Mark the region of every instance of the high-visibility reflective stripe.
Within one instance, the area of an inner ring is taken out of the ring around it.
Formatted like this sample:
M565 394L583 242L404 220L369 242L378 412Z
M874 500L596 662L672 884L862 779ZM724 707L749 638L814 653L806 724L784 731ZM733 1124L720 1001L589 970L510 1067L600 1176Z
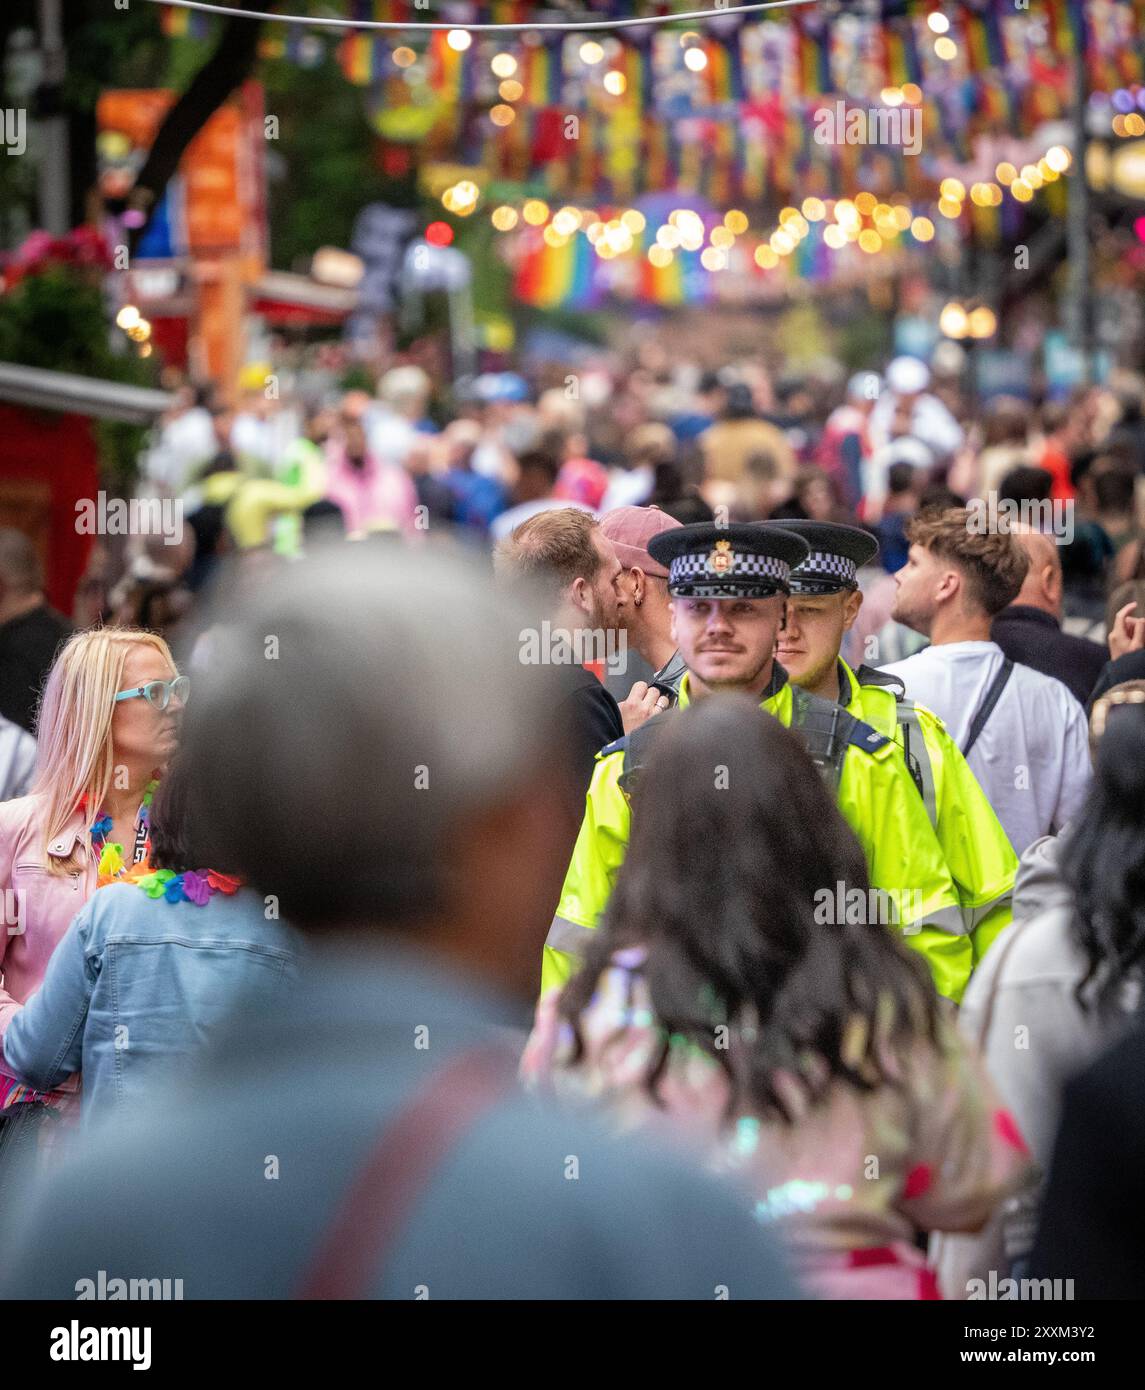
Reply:
M1008 890L993 899L979 906L964 909L969 918L969 929L973 930L998 906L1010 903L1012 896L1012 891Z
M915 707L910 701L896 702L896 715L898 722L910 733L904 744L916 762L922 784L921 791L928 818L933 826L937 821L937 810L935 786L929 751Z
M556 915L553 920L545 943L549 948L579 957L583 957L594 930Z
M967 936L972 928L965 920L962 910L955 906L947 906L932 912L911 922L904 923L901 928L904 935L914 935L925 928L932 928L956 936Z

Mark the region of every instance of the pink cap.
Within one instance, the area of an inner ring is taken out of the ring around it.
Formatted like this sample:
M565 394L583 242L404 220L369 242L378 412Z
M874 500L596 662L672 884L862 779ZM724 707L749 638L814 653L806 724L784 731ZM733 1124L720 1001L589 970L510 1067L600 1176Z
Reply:
M623 568L638 567L647 574L667 579L668 569L650 556L647 545L651 538L667 530L679 527L682 523L655 506L623 506L607 512L600 520L601 529L614 548Z

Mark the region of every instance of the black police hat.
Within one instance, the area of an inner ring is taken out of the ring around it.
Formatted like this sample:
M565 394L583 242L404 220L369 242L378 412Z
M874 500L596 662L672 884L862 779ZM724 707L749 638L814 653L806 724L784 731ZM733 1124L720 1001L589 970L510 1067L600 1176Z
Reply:
M668 589L673 596L719 598L761 598L788 592L788 578L792 569L807 557L808 545L802 538L783 529L747 524L722 526L702 523L668 529L649 539L649 553L669 570Z
M869 533L857 527L836 523L784 519L780 522L764 522L759 524L762 530L782 529L799 535L809 546L809 555L792 573L789 580L789 592L811 595L827 594L858 587L857 570L875 558L879 549L877 540Z

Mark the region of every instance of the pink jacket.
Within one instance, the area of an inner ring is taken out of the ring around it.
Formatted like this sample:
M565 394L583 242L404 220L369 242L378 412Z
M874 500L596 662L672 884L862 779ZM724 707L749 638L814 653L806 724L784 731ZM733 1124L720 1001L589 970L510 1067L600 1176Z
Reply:
M53 875L45 866L43 817L46 799L41 795L31 795L0 804L0 969L4 975L0 988L0 1038L18 1007L40 986L51 955L73 919L97 887L97 866L89 858L83 871ZM46 846L48 858L68 858L78 842L89 846L89 831L78 809L58 837ZM11 1076L0 1056L0 1074ZM74 1089L74 1079L60 1089Z
M352 533L391 528L411 532L414 526L417 492L410 476L401 466L380 461L371 453L360 470L351 465L342 446L335 444L330 447L327 456L328 467L326 497L337 504L342 510L347 531Z

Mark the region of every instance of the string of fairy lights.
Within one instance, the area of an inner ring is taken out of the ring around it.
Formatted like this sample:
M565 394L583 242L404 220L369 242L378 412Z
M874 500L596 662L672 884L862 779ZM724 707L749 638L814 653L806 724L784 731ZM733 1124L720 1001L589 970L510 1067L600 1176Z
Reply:
M954 221L963 216L967 199L976 208L1001 207L1007 193L1018 203L1029 203L1039 189L1063 176L1073 160L1065 146L1053 145L1035 164L998 163L993 179L971 182L969 189L955 176L941 180L936 207L917 211L904 193L883 200L868 190L831 200L810 195L798 206L783 207L773 228L753 232L748 215L740 209L730 209L716 225L707 227L699 214L683 206L676 209L646 237L647 219L638 208L596 210L568 204L554 209L541 197L529 197L519 206L500 201L490 212L491 224L499 234L535 229L547 247L559 251L581 233L601 261L627 255L639 249L657 269L667 268L681 252L698 253L702 268L715 274L743 261L731 255L740 237L755 236L752 258L761 271L775 271L819 225L823 244L836 253L853 244L862 252L872 256L908 236L920 246L935 240L937 216ZM498 100L489 111L490 120L501 128L512 123L524 89L517 77L517 58L504 50L490 57L491 72L498 80ZM482 189L473 178L464 178L448 186L440 196L445 211L462 220L475 214L483 203ZM951 61L958 52L947 16L936 11L927 17L937 57ZM882 89L879 100L887 107L920 106L924 93L915 82ZM686 66L696 73L709 62L697 33L685 32L679 36ZM950 326L963 330L962 336L989 336L995 327L991 310L972 310L978 318ZM603 45L589 37L578 47L580 62L595 69L607 58ZM615 97L624 94L625 74L612 69L604 73L601 85ZM462 28L448 32L446 43L459 54L469 50L473 36ZM412 47L395 49L394 63L406 68L418 60ZM443 239L452 235L446 224L439 224Z
M885 202L869 191L861 191L852 198L824 199L810 195L799 205L782 208L774 228L760 234L752 257L761 270L775 270L821 222L823 244L836 252L853 243L863 252L874 255L907 233L919 245L933 241L937 229L933 218L914 210L905 195L896 194ZM502 201L489 212L495 231L509 234L524 225L539 230L546 246L560 250L579 232L584 234L598 257L605 260L630 253L648 224L644 213L634 207L610 214L566 204L554 211L543 198L532 197L519 208ZM962 217L967 199L977 208L1001 206L1007 192L1016 202L1029 203L1040 189L1062 177L1072 165L1072 155L1064 145L1052 145L1037 162L1019 166L1004 160L996 166L994 180L972 182L969 188L955 176L941 180L936 214L952 221ZM728 268L732 246L752 230L749 217L740 209L730 209L719 223L707 229L699 213L683 207L673 210L655 232L645 255L656 268L668 267L678 252L700 252L700 264L711 273ZM448 186L440 197L446 211L462 219L473 215L482 203L482 190L473 179L465 179Z

